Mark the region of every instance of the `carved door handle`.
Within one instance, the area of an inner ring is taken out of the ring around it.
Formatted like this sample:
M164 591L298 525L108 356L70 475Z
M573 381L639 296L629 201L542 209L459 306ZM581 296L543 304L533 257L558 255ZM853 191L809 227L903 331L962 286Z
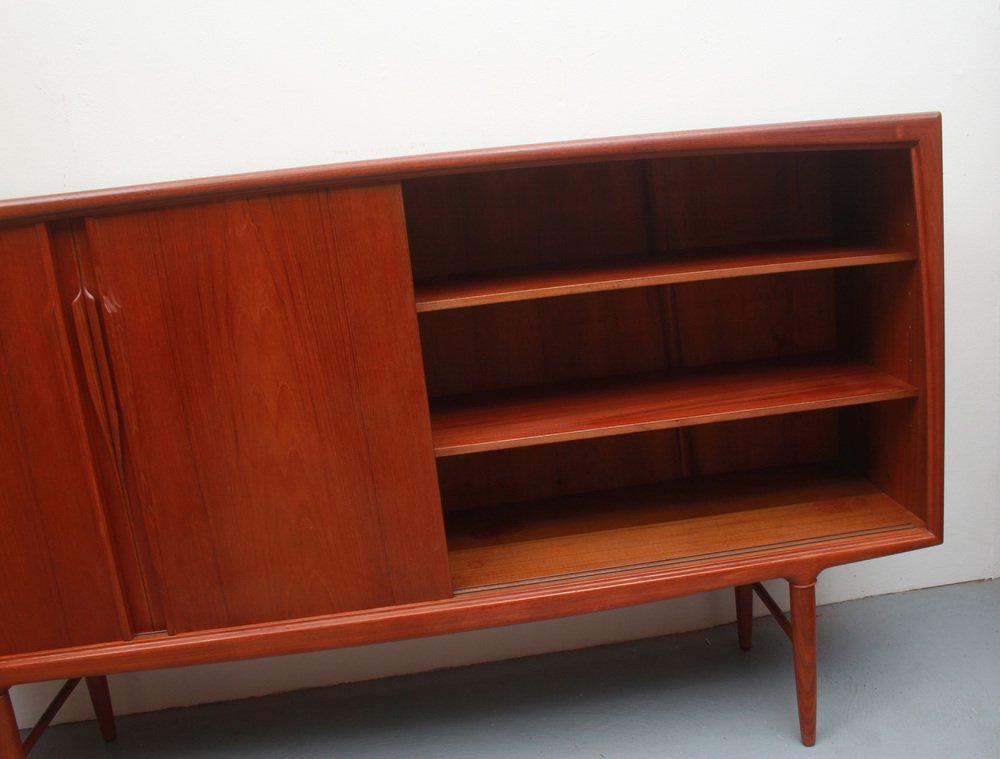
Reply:
M124 485L124 465L118 405L111 372L103 325L96 298L84 285L70 305L79 346L87 388L105 440L114 458L121 484Z

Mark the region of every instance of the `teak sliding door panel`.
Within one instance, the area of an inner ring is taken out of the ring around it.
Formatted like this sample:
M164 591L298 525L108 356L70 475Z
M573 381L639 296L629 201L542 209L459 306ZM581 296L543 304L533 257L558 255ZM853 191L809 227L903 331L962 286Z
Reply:
M300 617L441 597L450 593L398 186L386 186L219 202L91 219L88 228L122 410L129 486L153 537L169 629L184 631Z
M130 638L126 613L93 467L92 449L86 435L81 397L72 365L70 341L75 339L63 316L48 238L43 226L0 230L0 500L0 655L67 647Z

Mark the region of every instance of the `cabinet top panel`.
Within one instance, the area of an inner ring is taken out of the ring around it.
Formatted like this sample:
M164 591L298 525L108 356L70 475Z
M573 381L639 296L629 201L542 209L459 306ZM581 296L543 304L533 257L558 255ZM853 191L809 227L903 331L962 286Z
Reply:
M422 155L268 171L0 201L0 225L108 213L240 196L355 184L367 184L435 175L580 162L634 159L665 155L687 155L736 152L911 146L940 134L940 113L919 113L615 137Z

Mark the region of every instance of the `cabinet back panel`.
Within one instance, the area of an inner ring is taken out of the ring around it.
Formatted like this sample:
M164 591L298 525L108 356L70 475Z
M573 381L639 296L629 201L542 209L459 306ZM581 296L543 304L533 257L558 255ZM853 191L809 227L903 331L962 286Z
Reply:
M403 189L414 278L423 279L478 271L482 272L600 258L631 257L648 252L650 243L642 166L635 161L585 164L479 173L404 181Z
M433 397L662 370L668 366L663 316L663 304L659 292L653 287L521 302L452 311L430 312L419 316L428 392Z
M543 270L597 260L605 262L716 247L798 243L805 246L831 241L849 244L876 245L916 252L915 204L907 149L782 152L691 156L498 171L407 180L403 184L413 270L418 281L487 276L503 271Z
M669 480L685 475L685 467L677 429L649 433L617 436L561 444L536 446L438 459L438 470L444 509L454 510L541 499L563 495L605 490Z
M693 476L712 475L730 472L837 461L840 454L840 417L843 410L829 409L805 413L789 414L745 420L723 424L702 425L687 429L690 452L690 472Z
M789 274L696 282L656 288L642 288L425 313L419 317L429 395L435 397L587 379L637 374L744 361L829 353L837 349L837 299L835 274L831 271L810 271Z
M908 399L870 405L782 415L698 426L681 431L669 430L439 459L438 466L444 509L450 512L538 501L550 498L618 490L689 478L820 464L837 464L844 472L864 476L920 519L926 519L924 499L920 497L921 462L925 460L911 433L920 412L920 399Z
M822 270L776 275L686 283L673 286L676 328L681 366L694 367L724 363L807 355L833 352L837 346L837 300L835 271Z
M683 430L666 430L438 459L438 468L444 509L452 511L619 489L680 479L685 477L837 461L840 456L840 410L832 409L697 426Z
M713 246L831 237L832 229L830 154L825 152L794 152L786 153L681 157L646 162L655 227L659 230L658 249L664 251Z
M917 225L910 150L905 149L888 150L846 151L835 154L832 166L833 188L833 202L836 236L842 240L873 242L912 252L917 251Z

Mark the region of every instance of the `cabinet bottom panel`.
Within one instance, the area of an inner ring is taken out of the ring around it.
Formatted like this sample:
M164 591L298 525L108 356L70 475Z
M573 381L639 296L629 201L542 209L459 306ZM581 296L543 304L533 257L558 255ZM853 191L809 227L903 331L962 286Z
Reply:
M702 565L723 560L786 552L861 537L922 528L923 522L865 478L833 468L810 466L756 471L692 479L457 512L447 515L451 571L456 592L491 590L597 576L611 572L633 572L659 568Z

